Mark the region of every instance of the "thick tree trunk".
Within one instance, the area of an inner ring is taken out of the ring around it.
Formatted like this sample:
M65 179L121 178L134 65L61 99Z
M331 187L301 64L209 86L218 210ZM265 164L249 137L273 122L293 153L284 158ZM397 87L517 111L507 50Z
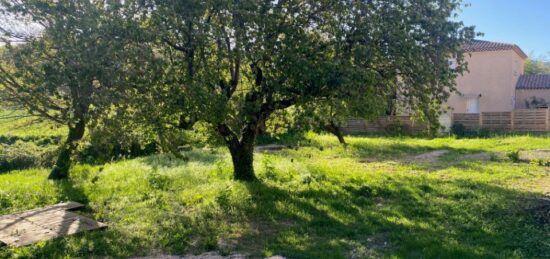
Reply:
M256 123L249 123L242 132L242 137L239 139L236 134L234 134L228 126L224 124L220 124L216 127L218 131L224 138L231 155L234 168L234 180L245 181L254 181L257 179L255 174L253 165L254 153L254 149L258 127Z
M84 135L86 123L82 117L74 126L69 126L69 132L68 136L66 140L60 148L60 152L58 156L55 164L53 168L48 177L48 179L56 180L67 179L69 175L69 171L71 164L71 158L78 145L78 141L81 140Z
M255 174L253 165L254 151L254 145L249 143L240 143L237 145L230 145L229 149L231 154L234 168L234 180L245 181L254 181L257 179Z
M326 126L327 130L333 134L338 138L339 143L345 146L347 145L347 144L344 137L342 132L341 127L340 127L334 123L329 124L331 125Z

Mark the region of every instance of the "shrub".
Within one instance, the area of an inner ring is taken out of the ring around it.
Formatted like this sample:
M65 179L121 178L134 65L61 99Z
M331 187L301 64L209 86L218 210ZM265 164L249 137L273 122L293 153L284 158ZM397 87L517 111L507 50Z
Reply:
M395 121L388 124L384 127L384 130L387 135L394 136L398 136L403 134L404 132L404 126L399 121Z
M512 151L507 153L507 156L512 162L517 163L521 161L519 153L519 151Z
M13 145L18 142L29 142L33 143L38 146L58 145L61 141L61 137L59 136L26 136L22 137L18 136L2 136L4 135L0 136L0 144Z
M545 160L541 159L532 159L534 160L530 160L530 164L541 166L550 166L550 161Z
M467 131L464 125L460 123L454 123L451 127L451 133L456 136L461 137L466 136L467 132Z
M486 129L478 129L476 133L476 136L479 137L483 138L487 138L491 137L492 133L492 132Z
M114 121L108 121L90 131L80 146L77 155L78 161L90 164L99 164L108 162L122 158L129 158L153 154L157 152L157 145L153 138L145 134L139 129L131 131L125 128L129 126L121 123L106 123Z
M33 143L18 141L12 145L0 144L0 172L8 172L8 171L25 169L33 167L49 167L53 165L57 148L53 146L42 147L38 146Z

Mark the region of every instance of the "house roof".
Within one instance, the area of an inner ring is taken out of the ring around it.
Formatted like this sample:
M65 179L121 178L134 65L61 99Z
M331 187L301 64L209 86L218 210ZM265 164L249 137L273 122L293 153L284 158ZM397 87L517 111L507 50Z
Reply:
M465 45L464 51L469 52L479 52L494 51L511 50L515 51L518 55L525 59L526 58L528 57L521 49L520 47L514 44L503 43L486 41L480 40L472 40L472 41Z
M516 85L516 89L550 89L550 74L541 74L539 75L522 75L520 76Z

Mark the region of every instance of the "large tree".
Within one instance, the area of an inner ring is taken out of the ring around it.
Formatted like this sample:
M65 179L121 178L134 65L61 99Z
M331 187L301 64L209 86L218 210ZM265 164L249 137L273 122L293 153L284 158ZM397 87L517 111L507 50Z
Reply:
M11 1L1 0L0 9L5 16L32 22L41 28L39 32L31 34L21 34L14 30L14 26L4 26L0 29L5 46L0 64L0 83L3 96L13 103L25 108L32 114L56 123L68 125L68 137L60 148L56 163L49 176L50 180L67 178L71 162L71 157L84 135L86 127L101 114L105 113L124 96L124 87L131 78L139 77L139 63L147 61L146 54L138 46L138 41L129 36L136 32L131 13L124 6L124 1L83 0L73 1L35 0L29 1Z
M254 0L224 1L218 0L186 1L145 0L146 14L154 31L158 32L158 43L168 62L166 83L159 87L169 90L171 99L160 102L167 118L180 119L179 124L187 127L200 120L208 122L225 142L232 156L235 180L256 180L253 165L253 151L259 128L275 111L293 106L314 103L332 98L343 100L359 94L376 93L382 95L395 93L399 86L400 98L416 109L429 111L445 100L454 88L454 79L464 68L461 45L473 37L473 30L450 18L460 6L459 0L427 0L421 1L399 0L369 1L341 0ZM451 69L447 60L452 57L458 58L458 67ZM382 84L391 77L401 84ZM364 106L371 106L377 99L371 98Z

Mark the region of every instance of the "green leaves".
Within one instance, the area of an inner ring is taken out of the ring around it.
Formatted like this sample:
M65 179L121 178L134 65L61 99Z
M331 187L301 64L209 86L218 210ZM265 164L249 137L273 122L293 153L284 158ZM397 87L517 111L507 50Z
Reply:
M461 2L454 0L408 1L308 1L302 0L280 1L159 1L145 1L149 29L159 33L156 46L165 58L166 84L155 86L156 91L166 93L158 102L169 105L162 109L161 117L169 118L176 114L194 114L196 119L210 123L230 145L254 138L258 130L275 111L295 106L306 114L332 122L341 121L350 116L373 116L386 112L389 103L398 98L403 107L409 107L435 122L435 110L432 105L442 103L454 87L454 77L464 69L461 48L463 43L473 37L473 30L449 19ZM449 68L447 60L456 56L458 65L455 71ZM180 100L177 102L165 102L166 98Z
M180 127L188 128L198 121L209 123L228 143L250 142L273 113L291 107L320 114L327 114L330 122L340 121L349 116L373 116L384 112L395 99L433 121L435 117L435 106L442 103L454 87L454 78L465 69L460 46L473 37L473 30L449 19L461 2L457 0L406 1L402 0L376 1L299 0L279 1L246 0L242 1L172 1L156 0L122 1L34 1L20 2L1 1L2 9L19 17L29 16L44 27L42 33L23 45L7 46L0 80L4 87L33 113L61 123L81 118L94 120L103 114L120 108L159 132ZM448 58L457 58L457 69L449 69Z

